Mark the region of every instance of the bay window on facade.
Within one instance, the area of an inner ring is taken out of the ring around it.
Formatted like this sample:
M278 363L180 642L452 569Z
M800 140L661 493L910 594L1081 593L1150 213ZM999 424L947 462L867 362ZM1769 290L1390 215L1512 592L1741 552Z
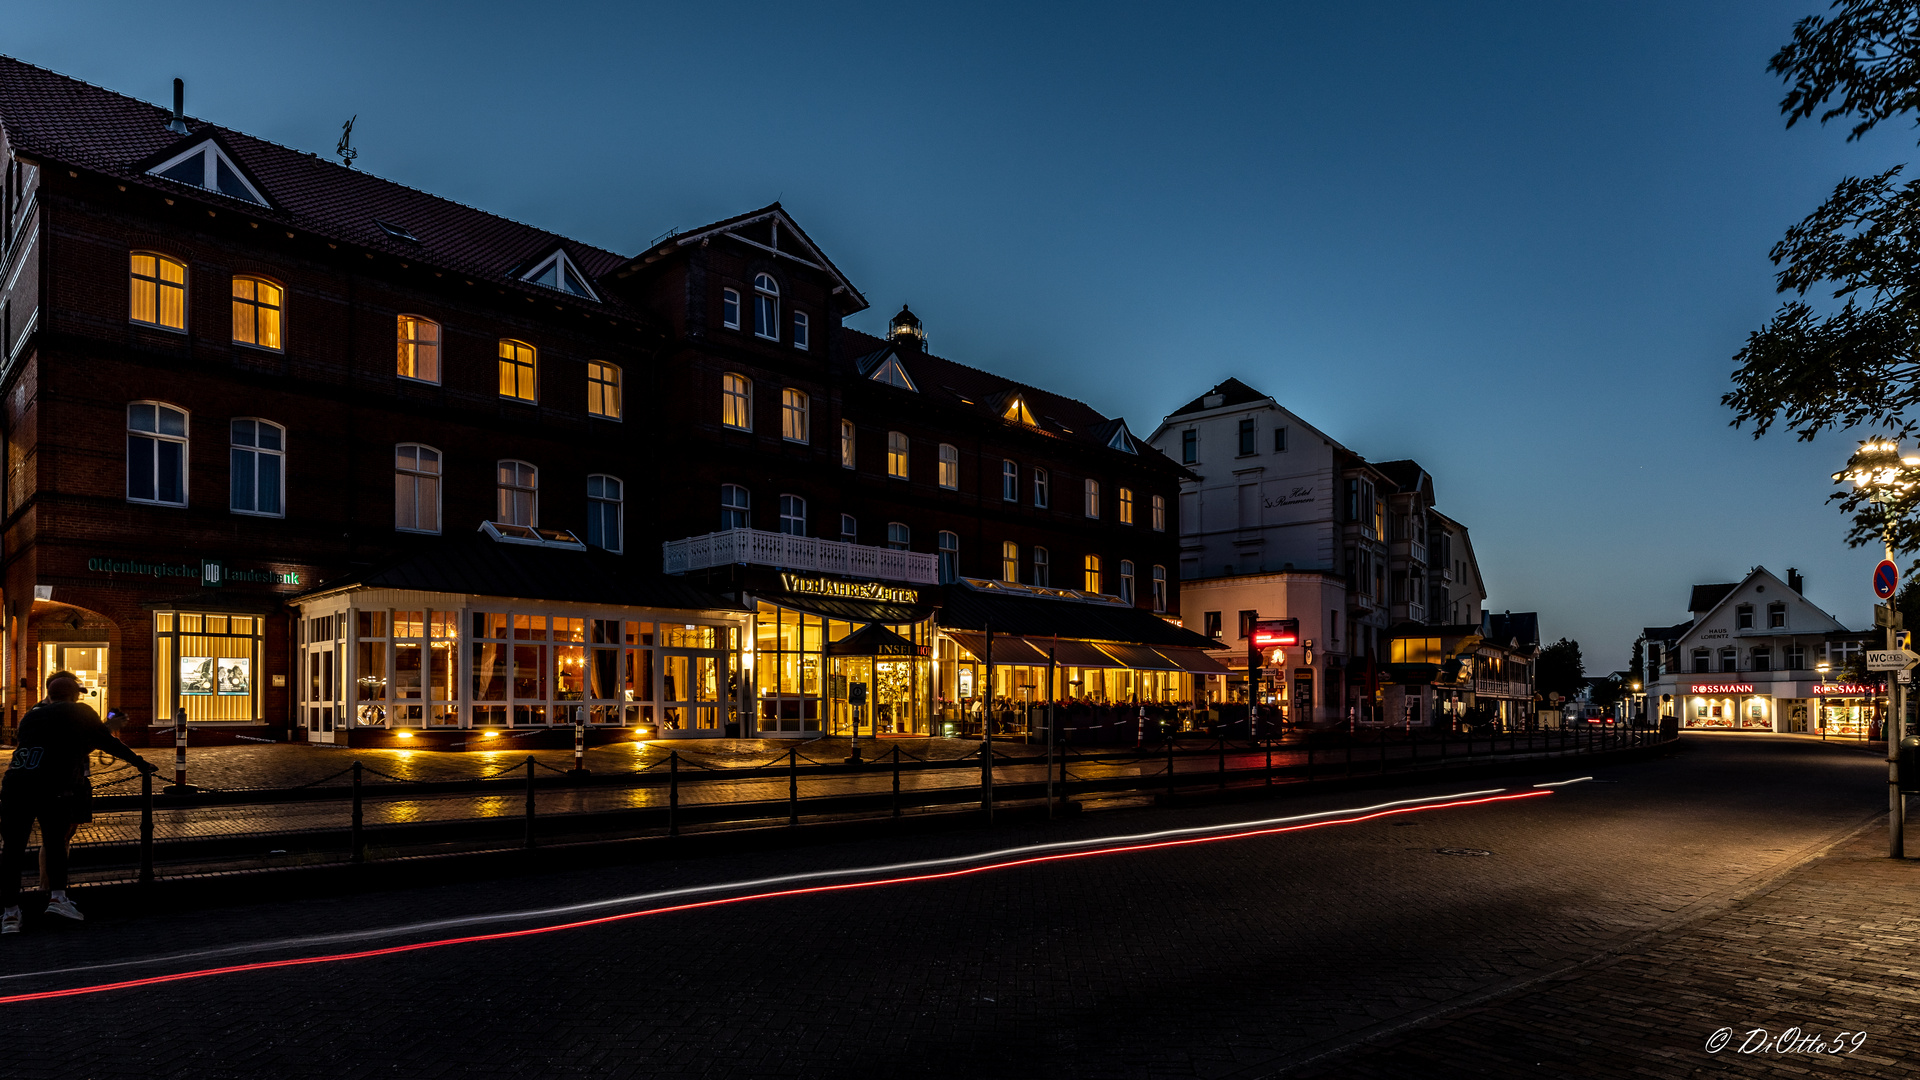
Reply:
M440 533L440 490L441 460L439 452L434 448L418 444L399 444L395 451L395 529L407 532Z
M184 330L186 326L185 282L186 268L184 263L157 253L135 251L130 255L130 276L131 282L130 321L171 330Z
M186 467L188 452L188 419L185 411L157 402L138 402L128 405L127 438L127 497L129 501L181 506L187 503Z

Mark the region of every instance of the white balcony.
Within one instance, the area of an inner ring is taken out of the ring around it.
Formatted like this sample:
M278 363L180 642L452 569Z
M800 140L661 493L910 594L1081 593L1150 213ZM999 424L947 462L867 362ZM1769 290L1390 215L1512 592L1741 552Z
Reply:
M939 579L937 555L748 529L733 529L663 543L663 571L672 575L713 567L739 564L828 573L873 580L937 584Z

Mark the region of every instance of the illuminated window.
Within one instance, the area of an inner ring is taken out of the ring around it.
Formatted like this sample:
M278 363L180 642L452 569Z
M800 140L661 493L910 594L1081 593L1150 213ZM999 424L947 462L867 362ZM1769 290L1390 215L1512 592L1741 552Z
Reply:
M754 305L756 336L777 340L779 336L778 316L779 310L779 289L773 278L763 273L755 276L754 283L755 292Z
M440 325L436 322L419 316L403 314L397 317L397 374L401 377L431 383L440 383Z
M595 360L587 364L588 386L588 408L591 415L611 419L621 419L622 411L621 371L617 365Z
M236 276L232 283L232 341L278 351L282 347L283 291L278 285L260 278Z
M787 535L807 536L806 502L803 497L787 494L779 496L780 524L780 532Z
M1084 513L1087 518L1096 519L1100 517L1100 493L1098 480L1088 479L1084 481Z
M849 469L855 468L855 425L849 420L843 420L840 425L840 459L842 467Z
M440 496L441 456L437 449L417 444L401 444L395 447L395 527L399 532L440 533Z
M750 496L748 489L743 486L734 484L723 484L721 501L723 530L744 529L749 527Z
M1118 506L1120 523L1131 526L1134 522L1134 497L1131 488L1121 487L1118 491Z
M1154 531L1164 532L1166 528L1166 502L1163 495L1153 495L1150 502L1151 518L1151 526Z
M958 452L956 447L950 444L940 444L938 454L938 484L943 488L958 489Z
M588 476L588 503L587 544L615 553L623 549L623 484L618 478L603 474L596 474Z
M1002 478L1003 482L1003 501L1015 502L1019 497L1018 468L1017 463L1011 460L1003 460Z
M1031 550L1031 556L1033 567L1033 585L1041 587L1050 587L1050 555L1047 548L1035 545Z
M1047 469L1037 467L1032 470L1033 474L1033 491L1034 507L1039 508L1047 508L1049 504L1049 474Z
M741 430L752 431L752 382L744 376L736 373L725 373L723 377L723 425Z
M787 388L782 391L782 437L788 442L809 443L809 396L798 389Z
M1002 557L1001 580L1010 583L1017 583L1019 579L1019 572L1020 564L1018 543L1012 541L1004 541L1002 545Z
M889 431L887 439L888 450L887 461L888 476L907 480L909 463L909 445L908 438L904 433L897 431Z
M497 505L495 521L502 524L511 524L532 527L537 526L537 470L527 462L507 460L497 464Z
M808 315L803 312L795 311L792 316L793 322L793 345L796 349L805 351L809 348L810 332L810 324Z
M139 402L128 405L127 436L127 499L134 502L184 506L187 501L186 467L188 446L188 418L184 411L158 402Z
M952 584L958 580L958 555L959 539L956 533L942 530L938 535L938 566L940 582L944 584Z
M531 345L512 339L500 339L498 349L499 396L530 402L537 401L537 352Z
M1119 567L1120 599L1129 604L1133 604L1135 595L1135 570L1134 565L1131 561L1123 560Z
M230 428L230 509L235 513L265 516L283 516L282 493L284 478L284 428L268 421L247 418L231 420Z
M1037 426L1032 415L1023 399L1016 395L1011 400L1003 413L1003 419L1031 426Z
M1158 565L1151 567L1151 582L1153 605L1153 610L1157 612L1163 612L1167 610L1167 579L1165 567Z
M887 527L887 545L890 549L899 550L908 550L910 546L910 530L906 524L898 522L890 522Z
M1084 562L1084 575L1083 590L1089 593L1098 594L1102 592L1102 574L1100 557L1096 555L1086 555Z
M185 264L162 255L148 252L132 252L130 258L131 298L130 321L176 330L185 330Z
M722 290L722 321L724 327L738 330L741 326L741 311L740 294L732 288L727 288Z

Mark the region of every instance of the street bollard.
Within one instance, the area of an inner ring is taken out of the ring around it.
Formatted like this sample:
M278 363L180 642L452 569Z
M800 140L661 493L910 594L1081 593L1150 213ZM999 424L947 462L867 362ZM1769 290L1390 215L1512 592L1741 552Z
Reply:
M570 773L573 778L578 779L588 776L589 772L584 763L584 744L586 729L585 723L580 719L581 712L577 709L574 730L574 766Z
M351 789L352 787L350 862L361 863L365 861L365 849L363 831L362 770L362 763L357 760L353 763Z
M142 815L140 831L140 862L139 881L144 884L150 884L154 879L154 795L152 775L151 771L142 774Z
M529 754L525 763L526 768L524 849L532 849L535 845L536 802L534 769L536 760Z
M893 748L892 779L892 817L897 818L901 817L900 788L901 782L900 747L896 744Z
M174 717L175 739L175 780L173 785L166 789L168 794L182 795L191 793L195 790L187 785L186 755L188 740L188 730L185 708L176 708Z
M678 786L678 755L676 751L670 753L669 768L668 835L674 837L680 835L677 817L679 799Z

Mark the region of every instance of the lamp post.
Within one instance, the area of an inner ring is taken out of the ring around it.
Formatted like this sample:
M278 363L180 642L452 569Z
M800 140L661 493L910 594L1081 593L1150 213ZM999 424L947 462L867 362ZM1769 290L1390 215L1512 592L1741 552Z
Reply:
M1881 510L1884 559L1891 562L1894 557L1888 508L1890 497L1913 488L1920 457L1901 457L1897 441L1885 438L1870 438L1851 456L1844 471L1832 475L1835 482L1850 482ZM1899 778L1897 727L1903 727L1900 694L1894 672L1887 672L1886 717L1882 727L1887 749L1889 797L1889 857L1904 858L1904 805ZM1894 597L1887 598L1884 619L1875 620L1885 625L1887 650L1898 648L1899 615Z

